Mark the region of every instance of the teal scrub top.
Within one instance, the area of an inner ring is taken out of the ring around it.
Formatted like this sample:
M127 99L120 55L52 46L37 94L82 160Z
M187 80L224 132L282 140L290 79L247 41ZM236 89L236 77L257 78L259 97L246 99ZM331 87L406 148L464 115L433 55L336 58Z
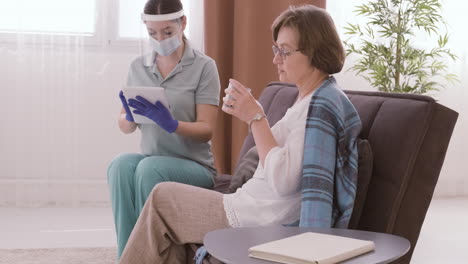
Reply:
M196 122L196 104L208 104L218 106L220 93L220 82L216 64L213 59L192 48L189 42L185 39L185 51L180 61L169 75L163 79L153 59L153 63L147 63L148 56L142 56L135 59L131 64L128 76L127 86L151 86L164 88L170 106L170 110L174 118L179 121L192 122ZM141 132L141 141L140 145L142 154L150 156L168 156L192 160L204 166L214 174L216 173L213 156L211 150L211 141L207 142L200 142L178 135L175 133L170 134L156 124L140 124L138 126Z

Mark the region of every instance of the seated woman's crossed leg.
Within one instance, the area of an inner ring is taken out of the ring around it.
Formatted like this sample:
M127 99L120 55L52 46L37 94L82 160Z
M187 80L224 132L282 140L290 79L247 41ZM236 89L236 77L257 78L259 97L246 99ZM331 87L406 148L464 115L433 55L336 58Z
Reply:
M121 259L121 263L186 263L185 244L192 243L202 243L204 235L210 231L230 227L226 217L223 205L223 195L218 192L175 182L164 182L157 185L151 193L131 235ZM127 251L132 252L132 254L126 254Z

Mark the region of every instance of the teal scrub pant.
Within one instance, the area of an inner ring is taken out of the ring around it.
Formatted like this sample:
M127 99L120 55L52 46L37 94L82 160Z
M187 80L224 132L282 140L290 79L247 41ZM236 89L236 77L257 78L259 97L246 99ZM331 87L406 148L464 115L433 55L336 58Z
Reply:
M213 187L213 180L212 173L200 164L190 160L164 156L147 156L140 154L121 154L112 161L107 171L108 177L108 181L117 236L118 250L118 258L120 259L128 239L147 198L156 184L169 181L183 183L206 188Z

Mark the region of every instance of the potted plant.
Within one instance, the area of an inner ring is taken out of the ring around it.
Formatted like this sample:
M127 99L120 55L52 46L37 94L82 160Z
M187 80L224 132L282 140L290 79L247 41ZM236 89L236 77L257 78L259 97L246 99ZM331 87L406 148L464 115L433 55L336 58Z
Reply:
M441 14L441 4L439 0L372 0L356 7L355 12L358 16L364 16L368 19L367 24L363 25L349 23L344 32L351 37L344 42L347 54L357 54L357 61L350 69L367 80L371 85L382 91L421 94L437 90L443 87L440 81L444 79L452 83L458 80L456 75L447 73L447 65L443 59L449 58L453 60L457 58L446 46L449 39L448 34L439 34L439 27L446 24ZM438 35L438 43L432 48L426 49L414 47L413 42L417 30L429 35L429 36Z

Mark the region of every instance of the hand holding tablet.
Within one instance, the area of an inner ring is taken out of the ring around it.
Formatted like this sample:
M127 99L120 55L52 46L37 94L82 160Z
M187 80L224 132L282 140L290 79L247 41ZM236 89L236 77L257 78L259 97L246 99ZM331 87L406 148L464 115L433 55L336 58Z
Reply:
M157 123L161 126L154 118L149 118L150 110L146 104L149 103L161 110L170 115L169 111L170 107L166 96L164 88L160 87L154 87L132 86L124 86L123 91L124 95L133 111L133 118L135 121L135 123L142 124L152 124ZM159 108L156 103L158 100L160 103ZM141 97L147 100L145 102L140 98L136 98ZM155 117L155 114L150 115L154 117ZM173 128L173 125L168 127Z

